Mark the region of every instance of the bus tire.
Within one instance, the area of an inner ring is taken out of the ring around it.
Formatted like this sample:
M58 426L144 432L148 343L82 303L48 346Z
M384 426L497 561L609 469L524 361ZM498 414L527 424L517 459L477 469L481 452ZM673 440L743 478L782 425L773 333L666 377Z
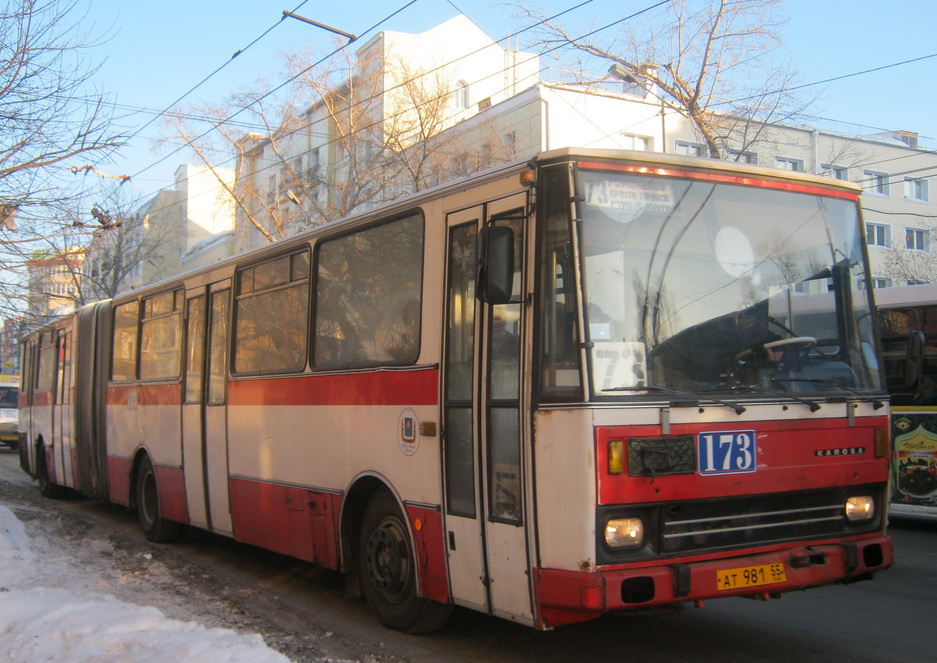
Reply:
M43 497L51 499L60 499L64 497L66 493L66 489L64 487L54 483L50 480L48 470L46 459L46 452L44 444L39 444L37 448L36 465L36 476L39 485L40 493Z
M420 597L417 593L417 569L408 527L393 496L385 489L374 495L365 511L359 541L359 565L362 589L368 604L381 623L390 628L410 633L427 633L441 628L451 614L452 606Z
M157 477L151 461L148 455L144 455L138 465L135 485L136 493L136 507L139 524L149 542L168 543L178 540L182 533L183 526L179 523L163 518L160 512L159 487Z

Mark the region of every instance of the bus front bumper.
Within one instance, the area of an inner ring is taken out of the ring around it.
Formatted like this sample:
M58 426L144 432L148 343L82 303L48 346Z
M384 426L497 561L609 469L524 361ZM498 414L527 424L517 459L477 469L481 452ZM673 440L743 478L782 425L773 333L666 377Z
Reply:
M591 619L607 612L677 604L731 596L749 596L767 599L786 591L868 579L876 572L890 567L894 562L892 540L884 535L873 538L838 543L804 546L748 555L699 561L663 563L658 565L626 568L600 568L581 572L539 568L535 573L537 601L540 609L540 627L545 628Z

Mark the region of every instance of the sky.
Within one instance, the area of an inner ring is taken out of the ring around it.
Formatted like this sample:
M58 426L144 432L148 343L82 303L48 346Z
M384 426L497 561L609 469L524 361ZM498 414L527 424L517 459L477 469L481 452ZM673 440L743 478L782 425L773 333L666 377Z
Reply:
M130 605L111 596L79 587L81 583L69 581L89 575L87 569L71 568L68 560L48 553L49 547L40 540L31 539L22 523L7 506L0 504L0 659L10 663L53 661L57 663L125 663L131 660L158 663L289 663L289 659L266 646L261 636L254 634L240 634L230 629L208 628L196 623L169 619L157 608L146 605L146 596L140 596L141 605Z
M172 183L172 173L179 164L195 160L189 153L152 150L154 140L170 134L152 111L166 109L184 95L181 107L221 101L235 90L250 87L260 75L274 85L284 81L279 54L309 44L316 52L324 52L341 41L336 35L294 19L281 19L285 9L359 37L360 45L381 29L420 33L462 12L498 41L525 28L512 5L462 0L356 0L353 12L350 3L309 0L138 0L134 2L90 0L81 26L108 38L87 55L101 65L93 80L97 90L118 104L122 124L134 135L130 145L98 168L111 175L131 175L136 194L152 193ZM810 112L820 117L869 127L873 130L911 130L927 137L937 137L937 85L937 41L933 37L937 3L931 0L785 0L780 13L789 18L779 32L804 85L846 76L845 78L805 89L818 98ZM566 15L570 24L604 25L652 4L653 0L594 0ZM537 0L548 15L570 8L583 0ZM198 84L221 67L206 83ZM893 68L886 66L917 59ZM879 71L851 76L874 68Z

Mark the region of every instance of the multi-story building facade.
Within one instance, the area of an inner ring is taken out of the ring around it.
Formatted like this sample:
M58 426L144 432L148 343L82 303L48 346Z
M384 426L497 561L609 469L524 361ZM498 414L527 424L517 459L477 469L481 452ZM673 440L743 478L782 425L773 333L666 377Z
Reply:
M80 290L82 266L85 260L85 252L77 247L57 255L39 255L26 263L28 277L26 322L32 328L56 316L73 310L80 301Z
M663 104L655 89L610 77L589 87L541 81L537 57L501 47L464 17L457 17L421 35L383 32L360 49L343 82L324 94L301 115L286 122L278 136L250 136L250 147L240 165L239 186L247 181L267 206L258 217L270 229L277 214L285 234L475 170L556 147L577 146L654 151L708 157L709 151L686 119ZM795 123L761 125L746 134L759 136L757 141L723 145L723 157L760 165L819 174L860 184L865 191L864 211L874 287L937 280L937 266L930 240L937 214L937 204L931 201L929 179L937 170L937 143L914 132L866 128L805 116ZM401 121L436 98L446 100L445 109L434 116L424 111L424 124L432 117L443 116L435 131ZM238 212L237 251L277 238L272 231L267 238ZM405 86L416 72L433 72L435 82L418 92ZM401 134L396 155L387 153L395 132ZM357 108L362 116L352 121L348 107Z
M452 149L453 128L538 82L539 62L535 55L500 46L464 16L458 16L421 34L382 31L357 50L351 60L335 62L332 69L310 78L306 89L313 100L300 114L282 119L278 130L269 136L247 135L238 146L238 193L241 198L237 218L236 241L238 252L283 237L309 226L326 222L438 183L447 173L461 174L475 153L455 154ZM319 80L333 81L329 86L320 85Z
M229 168L212 168L185 164L176 168L174 188L160 191L129 217L112 220L118 225L98 232L89 249L82 280L83 301L89 302L114 295L126 289L154 282L186 270L233 255L234 201L232 194L234 183L234 170Z

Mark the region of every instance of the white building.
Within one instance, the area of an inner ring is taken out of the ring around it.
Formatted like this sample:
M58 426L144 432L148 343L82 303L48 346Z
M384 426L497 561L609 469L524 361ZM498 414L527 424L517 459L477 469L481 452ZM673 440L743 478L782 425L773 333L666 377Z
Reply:
M234 170L229 168L211 168L183 163L176 170L174 188L161 191L146 202L130 218L114 219L120 226L97 231L97 235L88 250L82 280L82 294L87 302L115 295L120 291L154 282L184 271L233 255L234 205Z
M383 31L359 48L348 61L335 63L324 76L332 85L321 86L322 74L309 79L308 88L314 99L301 113L283 119L277 132L268 136L248 135L239 146L238 190L245 203L238 211L236 241L239 251L284 237L300 229L358 211L439 182L444 172L459 171L458 158L447 150L451 128L537 84L539 72L538 56L502 47L461 14L421 34Z
M419 35L384 31L360 48L343 79L273 137L253 137L252 161L241 171L267 204L265 223L278 215L285 234L398 196L503 161L562 146L605 147L705 156L709 153L685 118L665 108L655 91L630 82L608 82L589 88L541 81L537 56L501 47L462 15ZM759 141L743 148L726 145L726 152L736 159L765 166L815 173L858 183L865 189L864 208L875 286L937 279L937 261L931 261L931 235L937 207L930 199L930 174L937 171L937 155L924 146L931 141L912 132L873 130L805 117L802 125L770 125L759 128ZM414 108L444 97L446 105L438 131L420 131L402 120L414 117ZM239 211L237 251L263 243L263 234L249 226ZM384 149L395 130L405 138L404 160L387 161ZM420 142L439 148L420 163L425 169L417 178L407 159L427 156L418 152ZM405 83L420 72L425 84L422 97ZM353 107L361 117L351 118Z

